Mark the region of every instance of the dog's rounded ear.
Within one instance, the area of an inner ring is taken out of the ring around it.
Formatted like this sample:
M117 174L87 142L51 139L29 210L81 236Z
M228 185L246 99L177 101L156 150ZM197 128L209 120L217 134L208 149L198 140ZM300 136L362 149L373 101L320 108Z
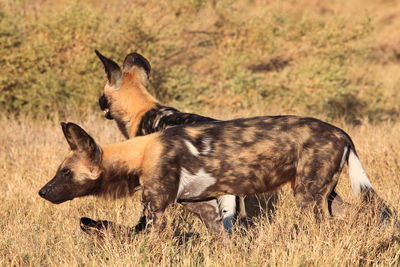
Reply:
M95 163L99 163L101 159L102 152L100 146L98 146L92 137L84 130L78 125L73 123L66 123L62 122L61 125L64 135L72 151L78 151L84 153Z
M104 56L97 50L95 50L96 55L97 55L103 64L107 77L109 84L113 87L118 87L120 83L122 76L122 72L120 66L112 60Z
M145 57L138 53L134 52L127 55L123 63L123 69L127 71L131 70L132 68L137 67L142 68L146 73L148 77L149 77L151 70L151 66L149 62Z

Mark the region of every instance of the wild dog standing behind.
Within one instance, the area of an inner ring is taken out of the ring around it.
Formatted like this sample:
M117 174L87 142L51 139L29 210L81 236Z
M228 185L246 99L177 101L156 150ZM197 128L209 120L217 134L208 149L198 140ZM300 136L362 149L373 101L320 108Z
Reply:
M137 53L132 53L126 56L122 69L112 60L104 56L96 50L97 55L103 63L107 77L107 83L104 89L104 93L99 99L99 104L106 118L115 120L120 130L126 138L130 138L144 135L160 131L168 127L179 125L196 123L217 120L191 113L185 113L173 108L161 105L147 90L151 68L150 64L147 59ZM208 228L218 229L220 217L224 219L224 226L229 229L232 225L232 219L236 212L236 202L233 196L218 197L218 202L213 200L195 203L191 202L181 203L198 215L206 224ZM337 215L342 212L344 204L339 196L333 190L330 199L330 206L332 213ZM256 215L261 209L259 201L254 201L254 197L246 199L250 213ZM240 211L242 217L247 216L243 199L242 197L240 203L241 204Z
M99 51L95 50L96 54L101 60L104 65L105 71L107 75L107 82L104 88L104 93L99 99L99 106L104 112L104 116L108 119L114 119L123 135L128 139L137 136L141 136L160 131L168 127L179 125L195 123L218 120L196 114L181 112L174 108L161 105L147 90L151 67L149 62L141 55L137 53L128 54L124 60L122 69L112 60L102 55Z
M54 203L61 203L79 196L110 194L118 197L130 194L138 187L143 188L142 199L145 208L144 212L157 227L163 227L162 215L168 205L179 200L199 200L228 194L245 195L272 191L287 183L291 183L296 201L302 209L313 211L316 217L329 215L327 204L329 195L335 187L344 164L348 162L351 185L354 193L381 201L374 191L357 155L354 145L349 136L342 130L316 119L290 116L277 116L273 117L259 117L219 122L209 122L188 126L180 126L169 128L161 132L134 138L121 143L100 147L83 129L72 123L62 124L63 131L72 152L61 164L54 178L39 191L40 196ZM390 216L389 212L385 210L383 216Z

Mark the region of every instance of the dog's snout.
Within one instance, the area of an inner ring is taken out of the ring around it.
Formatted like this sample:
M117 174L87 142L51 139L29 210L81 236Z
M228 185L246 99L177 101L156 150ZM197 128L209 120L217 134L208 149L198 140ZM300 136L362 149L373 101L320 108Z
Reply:
M40 189L38 193L40 196L40 197L45 198L47 191L45 188L41 188L43 189Z
M103 94L99 99L99 105L101 109L101 110L105 110L105 109L109 108L109 104L107 99L105 95Z

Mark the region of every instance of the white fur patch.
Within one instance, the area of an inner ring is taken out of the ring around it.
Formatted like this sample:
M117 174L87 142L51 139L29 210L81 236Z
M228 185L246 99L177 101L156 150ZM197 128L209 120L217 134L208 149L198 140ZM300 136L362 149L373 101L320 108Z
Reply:
M165 116L169 116L173 114L174 114L174 112L170 110L166 111L163 111L163 114L161 115Z
M154 128L158 128L157 127L160 121L160 118L158 118L154 124Z
M209 186L215 184L216 180L211 174L207 173L202 167L196 174L192 174L184 168L182 168L181 173L178 190L177 199L189 199L200 196Z
M347 151L348 151L348 147L346 146L344 149L343 156L342 154L342 159L340 165L340 169L342 169L346 161Z
M236 196L232 195L225 195L217 198L219 205L219 209L221 213L223 221L224 228L230 233L233 226L233 222L235 218L236 210Z
M154 123L153 126L155 128L157 128L162 118L165 117L169 116L174 114L174 112L169 110L167 111L162 111L162 113L160 117L158 118L157 119Z
M211 151L211 143L212 139L210 138L204 138L203 140L202 138L202 142L204 146L204 147L201 152L202 155L206 155L210 153Z
M189 141L188 140L184 140L185 145L187 146L189 150L194 156L198 156L200 153L196 147Z
M364 169L363 168L361 163L359 159L356 155L353 150L350 150L349 158L348 160L349 170L349 174L352 188L353 192L357 195L360 193L362 188L371 188L372 190L372 186Z

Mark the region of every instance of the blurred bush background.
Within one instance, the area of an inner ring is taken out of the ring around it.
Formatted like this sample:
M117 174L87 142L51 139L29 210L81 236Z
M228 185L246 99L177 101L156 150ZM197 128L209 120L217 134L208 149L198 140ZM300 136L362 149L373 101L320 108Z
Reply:
M161 102L189 111L203 113L209 109L229 111L234 114L243 110L265 114L289 113L317 116L327 120L343 119L351 123L367 118L371 121L396 120L400 112L399 74L400 68L400 2L387 0L321 1L314 0L284 1L227 0L217 1L197 0L147 1L93 1L0 0L0 110L2 114L38 118L63 118L72 113L85 114L97 110L97 101L105 82L103 67L92 50L97 49L120 64L129 52L136 51L148 58L152 65L151 90Z

